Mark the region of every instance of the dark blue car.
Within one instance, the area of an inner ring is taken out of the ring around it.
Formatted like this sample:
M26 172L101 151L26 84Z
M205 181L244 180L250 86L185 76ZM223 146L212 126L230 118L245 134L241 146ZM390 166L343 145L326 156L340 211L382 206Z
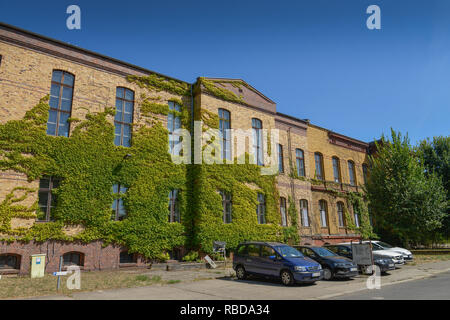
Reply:
M237 279L244 279L249 275L259 275L272 277L281 279L283 285L291 285L296 282L307 283L312 283L319 280L323 277L323 272L320 264L305 256L297 250L285 244L269 242L247 242L239 244L233 257L233 267L236 272Z

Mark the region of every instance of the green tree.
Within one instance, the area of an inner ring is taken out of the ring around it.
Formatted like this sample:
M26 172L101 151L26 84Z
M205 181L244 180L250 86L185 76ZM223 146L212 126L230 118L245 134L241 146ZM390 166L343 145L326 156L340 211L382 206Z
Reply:
M440 137L434 137L432 141L428 139L421 142L416 150L423 162L427 174L431 173L435 173L441 178L447 193L447 198L448 204L450 199L450 137L438 136ZM447 209L447 213L444 219L443 224L437 235L448 240L450 235L450 205Z
M440 178L433 172L426 172L423 162L418 154L413 152L408 136L403 136L391 129L391 141L383 136L380 143L376 143L377 151L375 155L371 157L371 171L366 187L367 195L375 222L376 233L384 239L407 246L415 244L428 242L432 237L433 232L442 226L442 221L446 214L447 206L446 193Z

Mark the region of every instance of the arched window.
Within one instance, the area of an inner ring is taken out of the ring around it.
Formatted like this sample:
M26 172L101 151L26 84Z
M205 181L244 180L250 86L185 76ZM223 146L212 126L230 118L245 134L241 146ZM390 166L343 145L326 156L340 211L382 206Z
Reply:
M180 190L178 189L173 189L169 191L169 222L179 222L181 221L180 212L180 205L179 207L180 198L179 200Z
M358 210L356 206L357 205L353 205L353 210L355 226L358 228L360 227L360 218Z
M323 163L323 157L321 153L317 152L314 154L315 160L315 173L316 179L320 180L324 180Z
M278 163L279 173L284 173L284 161L283 150L283 146L280 144L278 144Z
M280 205L281 223L283 227L285 227L287 226L287 222L286 207L286 198L282 197L280 197Z
M84 266L84 254L79 252L68 252L63 255L63 265L65 266L69 266L73 265L80 266L80 267Z
M117 87L116 92L116 112L114 121L115 127L115 138L114 142L116 146L131 147L131 132L133 119L134 105L134 92L129 89L121 87Z
M350 185L355 186L356 184L356 178L355 165L353 161L351 160L348 161L349 179Z
M327 202L324 200L319 200L319 207L320 215L321 227L328 227L328 219Z
M181 155L181 137L177 130L181 128L181 118L179 114L182 110L182 106L173 101L168 102L169 107L168 120L168 125L167 123L169 134L169 150L170 154L175 155Z
M5 253L7 254L0 254L0 272L1 270L12 269L20 269L20 264L21 256L16 254L11 254Z
M337 202L337 207L338 217L339 227L345 227L344 210L344 203L342 202Z
M296 149L296 161L297 171L297 175L300 176L304 177L305 175L305 169L304 154L303 150L299 149Z
M309 227L310 225L308 210L308 201L304 199L303 198L300 202L301 218L303 228L304 227Z
M253 141L253 148L255 163L258 165L263 165L263 147L262 145L263 141L262 128L262 124L261 120L254 118L252 119Z
M265 210L265 198L263 194L259 193L258 193L257 197L258 203L256 211L257 213L258 223L260 224L264 224L266 223Z
M218 110L219 116L219 127L222 137L221 141L222 159L231 160L231 118L230 113L228 110L219 108L221 109Z
M232 198L231 193L223 192L225 191L220 191L220 195L222 196L223 216L223 221L226 225L227 224L232 222Z
M73 96L74 80L74 75L64 71L58 70L54 70L52 74L50 97L49 105L50 105L48 122L47 123L47 135L62 136L68 137L70 124L69 124L68 120L71 114Z
M339 158L335 157L333 157L332 160L333 167L334 181L338 183L342 182L341 181L340 165L340 161Z
M364 180L364 184L367 184L368 178L368 165L366 164L362 164L363 176Z

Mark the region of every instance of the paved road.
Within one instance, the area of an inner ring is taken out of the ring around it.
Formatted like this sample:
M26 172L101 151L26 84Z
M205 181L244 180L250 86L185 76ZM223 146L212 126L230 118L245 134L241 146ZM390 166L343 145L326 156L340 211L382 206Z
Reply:
M378 291L377 289L360 291L356 293L338 296L332 299L359 300L366 300L370 299L379 300L415 300L419 299L430 300L450 300L450 272L445 272L425 279L410 281L383 287L383 285Z
M144 300L219 300L223 299L232 300L261 300L270 299L288 300L311 299L406 299L423 299L427 298L442 299L450 299L450 260L420 265L406 265L397 270L392 271L387 275L381 277L381 289L367 290L366 283L368 276L360 276L352 280L319 281L311 285L297 285L290 287L283 286L279 281L259 279L240 281L226 276L226 270L214 280L187 281L185 277L179 279L185 280L179 283L167 285L156 285L145 287L98 291L94 292L74 292L70 297L64 296L41 297L36 299L87 299L110 300L121 299ZM166 273L174 277L181 276L180 272Z

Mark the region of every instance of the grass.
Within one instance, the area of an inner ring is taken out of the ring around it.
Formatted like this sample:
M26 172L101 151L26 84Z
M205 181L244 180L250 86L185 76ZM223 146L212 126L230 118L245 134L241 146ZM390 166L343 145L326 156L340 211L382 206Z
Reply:
M66 295L70 295L77 292L86 291L91 291L120 288L127 288L154 285L155 284L172 284L180 282L180 280L162 280L161 276L155 275L151 277L145 274L139 274L122 271L95 271L91 272L81 272L81 290L68 290L66 284L68 276L61 277L61 288L58 292L56 289L57 281L57 277L47 274L42 278L38 278L32 279L28 276L3 276L0 280L0 299L17 298L62 294Z
M435 262L442 261L446 261L450 260L450 254L441 254L443 255L438 254L426 255L416 254L415 253L413 262L407 264L411 265L415 265L423 263Z

